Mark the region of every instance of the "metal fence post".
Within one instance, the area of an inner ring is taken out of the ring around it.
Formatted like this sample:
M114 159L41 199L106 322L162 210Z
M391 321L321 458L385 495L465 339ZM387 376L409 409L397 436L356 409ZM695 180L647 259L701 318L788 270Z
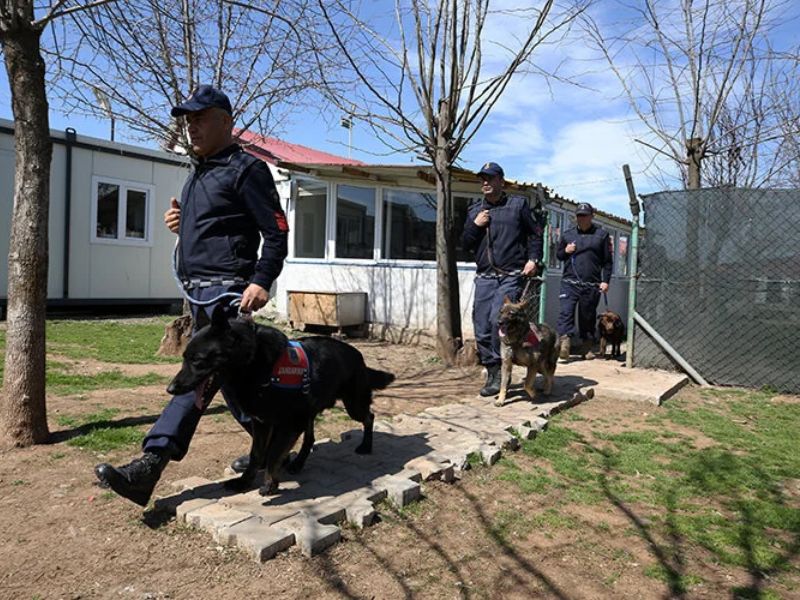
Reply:
M543 256L542 260L543 264L541 276L541 283L540 288L538 323L545 323L547 280L547 275L549 260L549 249L550 233L549 214L545 212L546 220L543 235Z
M633 367L635 314L636 306L636 285L638 277L638 253L639 219L640 207L634 188L629 165L625 164L623 170L629 197L629 203L632 215L632 228L630 240L630 260L628 306L626 350L626 367Z

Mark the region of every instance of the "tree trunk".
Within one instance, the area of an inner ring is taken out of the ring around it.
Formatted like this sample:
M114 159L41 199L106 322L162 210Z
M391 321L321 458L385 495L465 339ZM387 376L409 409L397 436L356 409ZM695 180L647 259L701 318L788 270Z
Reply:
M687 185L687 189L701 189L701 164L704 152L702 138L690 138L687 142L688 176Z
M696 301L695 310L702 311L702 307L705 303L705 279L701 269L700 251L701 247L701 239L700 232L701 224L700 200L697 196L689 195L686 213L686 252L685 265L688 279L693 282L694 290L694 297ZM699 190L701 186L701 164L704 152L703 145L703 139L695 137L688 140L686 144L688 166L687 189L692 190Z
M440 105L437 145L434 163L437 191L436 250L437 274L437 351L446 366L450 366L456 363L456 354L462 344L459 284L456 265L451 185L450 170L451 160L447 132L451 129L450 116L447 103L443 101Z
M52 150L49 131L48 108L45 87L45 66L40 51L40 32L29 26L33 16L31 7L30 19L16 15L11 18L19 20L0 34L12 98L12 109L15 125L15 151L16 161L13 210L8 259L8 296L5 370L2 397L0 401L0 433L5 440L16 446L23 446L46 441L49 435L46 416L45 391L45 316L47 291L49 182Z

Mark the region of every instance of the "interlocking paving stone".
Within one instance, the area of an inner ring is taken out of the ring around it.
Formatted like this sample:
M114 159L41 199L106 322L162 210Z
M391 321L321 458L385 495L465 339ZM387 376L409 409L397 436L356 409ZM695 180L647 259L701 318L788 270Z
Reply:
M251 513L234 510L223 505L218 502L214 502L191 511L186 514L186 520L187 524L210 531L208 532L215 534L221 529L235 525L252 517Z
M375 421L373 451L369 456L354 453L364 434L359 428L344 432L338 442L325 439L317 441L304 469L297 475L287 475L276 494L263 496L258 488L239 493L224 489L224 480L214 481L193 477L174 482L172 487L179 493L156 500L156 509L168 511L190 524L208 530L222 544L238 546L257 561L264 561L295 544L304 555L312 557L341 539L339 524L345 520L357 527L366 527L375 522L377 514L374 504L386 498L400 508L422 496L421 482L433 480L452 481L468 468L473 456L487 465L495 464L503 453L519 448L519 438L530 439L546 428L548 416L585 400L587 396L567 389L547 402L533 402L519 395L519 386L512 386L507 404L500 408L493 406L493 399L469 398L462 403L433 407L415 415L399 414L391 420Z
M287 549L295 544L295 534L282 528L265 526L258 518L253 517L247 520L222 529L218 532L216 538L219 543L230 546L237 546L259 562L263 562L272 558L279 552Z

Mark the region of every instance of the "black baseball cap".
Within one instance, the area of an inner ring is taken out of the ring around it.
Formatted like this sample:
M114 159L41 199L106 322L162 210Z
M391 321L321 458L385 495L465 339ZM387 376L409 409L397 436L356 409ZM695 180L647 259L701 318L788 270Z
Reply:
M588 203L579 203L575 210L575 215L592 215L594 212L593 207Z
M203 84L197 87L184 102L172 108L171 113L172 117L178 117L190 113L214 107L222 109L232 116L232 108L229 98L224 93L210 85Z
M504 172L502 168L497 163L493 162L488 162L478 171L477 175L484 175L493 176L498 175L504 178Z

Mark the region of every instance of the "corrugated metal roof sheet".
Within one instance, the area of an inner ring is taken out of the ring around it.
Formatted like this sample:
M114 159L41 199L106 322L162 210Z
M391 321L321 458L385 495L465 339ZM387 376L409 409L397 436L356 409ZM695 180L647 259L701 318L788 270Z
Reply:
M323 163L327 164L350 165L363 165L364 163L360 161L317 150L309 147L284 141L273 137L263 136L244 130L235 130L234 134L241 142L245 150L269 162L284 161L315 164Z

